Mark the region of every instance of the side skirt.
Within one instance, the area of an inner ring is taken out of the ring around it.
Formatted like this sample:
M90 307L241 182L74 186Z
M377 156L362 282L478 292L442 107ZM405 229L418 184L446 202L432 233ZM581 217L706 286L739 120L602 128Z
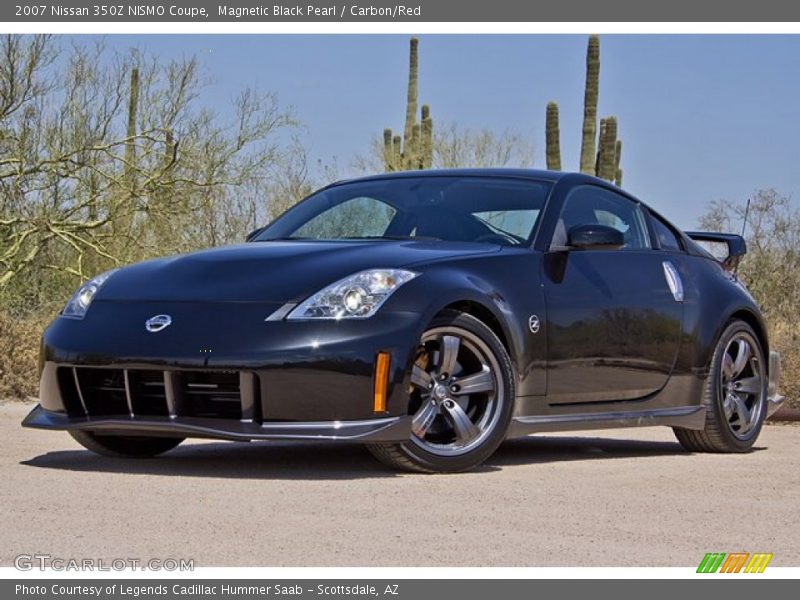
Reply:
M508 437L518 437L540 432L580 430L627 427L662 426L682 427L688 429L703 429L705 422L706 408L702 406L688 406L674 408L615 412L536 416L520 416L513 418L509 431Z

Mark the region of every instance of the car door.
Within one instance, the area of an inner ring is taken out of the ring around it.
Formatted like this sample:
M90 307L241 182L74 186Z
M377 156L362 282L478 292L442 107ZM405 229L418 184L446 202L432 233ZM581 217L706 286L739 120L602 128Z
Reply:
M589 184L576 186L566 195L543 264L543 279L547 311L548 383L548 401L553 404L642 399L663 387L671 373L680 340L683 310L679 274L663 253L652 248L646 214L638 203L609 189ZM607 225L623 233L624 245L619 248L570 248L568 242L570 228L582 225Z

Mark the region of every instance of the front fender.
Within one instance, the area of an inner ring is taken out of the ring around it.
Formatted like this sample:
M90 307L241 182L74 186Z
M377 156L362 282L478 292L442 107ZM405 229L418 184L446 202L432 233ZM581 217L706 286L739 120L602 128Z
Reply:
M546 390L546 319L544 297L539 280L540 266L539 253L513 250L492 256L431 265L424 269L421 276L406 286L392 298L391 310L420 311L418 339L436 315L449 308L465 310L485 322L498 334L508 351L518 379L517 384L518 396L543 395ZM528 328L528 320L531 315L537 315L541 324L539 331L535 333Z

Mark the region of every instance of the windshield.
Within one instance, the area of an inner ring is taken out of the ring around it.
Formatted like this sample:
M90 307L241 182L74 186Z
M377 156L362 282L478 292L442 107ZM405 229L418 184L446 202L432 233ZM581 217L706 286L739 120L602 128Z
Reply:
M358 239L431 239L447 241L490 243L506 245L519 245L529 242L551 187L550 183L543 181L489 177L441 177L396 178L346 183L318 192L292 208L266 228L253 241L266 241L280 239L327 240Z

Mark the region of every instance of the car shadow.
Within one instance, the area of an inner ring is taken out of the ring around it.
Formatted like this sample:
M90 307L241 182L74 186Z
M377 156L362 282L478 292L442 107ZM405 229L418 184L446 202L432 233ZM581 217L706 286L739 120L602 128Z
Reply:
M186 444L156 458L134 459L103 457L81 449L48 452L25 461L20 461L23 465L56 470L212 478L241 479L326 480L339 480L394 477L400 475L372 458L367 449L358 444L338 443L271 442L267 443L206 442Z
M24 465L38 468L70 471L236 479L333 480L398 477L407 474L394 471L375 460L363 446L357 444L286 442L256 443L205 442L186 444L156 459L121 459L101 457L85 450L52 451L20 462ZM504 467L543 464L556 462L672 455L692 456L676 442L629 440L595 437L531 436L504 442L495 454L472 473L485 473L500 470Z

